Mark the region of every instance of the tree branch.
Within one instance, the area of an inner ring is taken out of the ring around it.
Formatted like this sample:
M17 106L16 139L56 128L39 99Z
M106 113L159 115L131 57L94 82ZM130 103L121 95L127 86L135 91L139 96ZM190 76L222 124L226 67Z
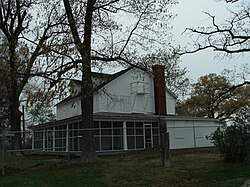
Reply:
M74 40L76 45L75 45L79 52L83 50L82 47L83 44L82 43L79 35L77 30L76 23L75 19L74 18L70 4L68 0L63 0L64 5L65 9L68 19L69 24L72 34L72 36Z
M186 28L185 32L189 31L194 34L197 34L197 38L194 42L195 49L191 50L187 50L183 52L177 53L179 55L195 53L204 49L211 48L215 51L225 52L229 54L242 53L250 52L250 47L249 42L250 38L250 34L246 26L246 22L248 22L250 18L248 12L242 11L243 12L233 13L234 17L230 20L228 25L223 25L219 26L215 21L215 17L207 12L204 12L212 19L212 27L208 27L204 29ZM204 40L200 40L200 38L203 39Z
M100 9L105 8L105 7L117 2L119 2L119 0L114 0L112 1L107 3L96 7L95 6L93 10L95 10L93 11Z

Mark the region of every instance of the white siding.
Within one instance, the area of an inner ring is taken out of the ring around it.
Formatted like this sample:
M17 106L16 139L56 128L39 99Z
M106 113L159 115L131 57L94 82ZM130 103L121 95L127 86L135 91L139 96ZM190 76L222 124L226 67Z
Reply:
M106 85L103 89L99 90L99 108L95 111L104 112L129 113L154 113L154 101L153 96L154 98L153 87L153 80L152 76L148 73L138 70L133 69L127 72L113 81ZM134 88L138 82L138 88ZM143 90L143 84L146 87Z
M194 147L193 130L191 127L192 123L191 121L167 121L167 128L169 132L170 140L170 149L178 149Z
M175 115L176 113L175 111L176 99L177 98L173 97L173 95L168 92L166 92L166 96L167 100L166 102L167 114L171 115Z
M148 73L138 69L132 69L119 77L109 83L99 90L94 94L94 113L101 112L129 113L136 113L153 114L155 113L154 90L153 76ZM79 97L78 99L57 105L57 120L63 119L75 116L75 115L81 115L80 99ZM167 114L175 115L175 102L176 98L170 93L166 92L167 100L166 104L167 106Z
M81 106L80 101L79 99L75 99L75 100L68 102L63 103L58 105L57 108L57 120L65 119L68 118L82 114L81 113Z
M203 120L170 120L172 121L167 121L167 127L170 137L170 148L173 149L191 148L204 147L208 147L213 146L213 145L209 139L206 138L209 136L219 127L220 123L218 122L207 120L209 121Z

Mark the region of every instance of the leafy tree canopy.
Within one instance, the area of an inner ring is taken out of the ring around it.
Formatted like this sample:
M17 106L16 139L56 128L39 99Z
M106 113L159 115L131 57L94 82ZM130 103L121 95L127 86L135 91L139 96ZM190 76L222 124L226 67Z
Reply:
M30 114L32 123L33 125L38 123L42 123L41 124L53 121L55 121L56 117L50 105L46 103L39 101L41 102L36 102L33 106L28 109L28 113Z
M180 115L201 117L205 117L214 118L222 120L230 119L232 117L238 112L243 109L250 106L250 87L248 84L241 86L234 86L223 76L212 73L201 77L200 77L197 83L193 84L193 89L190 97L186 100L178 103L177 109L177 113Z

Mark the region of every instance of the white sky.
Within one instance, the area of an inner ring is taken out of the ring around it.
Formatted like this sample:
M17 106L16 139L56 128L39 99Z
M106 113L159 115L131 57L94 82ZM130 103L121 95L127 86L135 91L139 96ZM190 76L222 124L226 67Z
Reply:
M208 12L216 16L218 23L228 17L229 15L227 8L235 7L237 3L235 4L228 4L223 1L219 2L215 0L179 0L179 4L173 7L172 10L179 15L173 20L174 31L173 29L175 44L179 44L183 46L188 43L188 35L182 34L186 27L190 27L205 26L211 23L211 20L202 12ZM250 69L249 57L250 59L250 54L241 55L235 55L232 59L226 58L222 59L218 59L214 58L217 53L213 52L210 50L206 50L199 53L185 55L181 57L182 62L181 63L181 67L187 67L190 76L193 81L196 81L199 77L212 72L219 74L224 68L232 69L236 66L238 69L242 63L248 63Z

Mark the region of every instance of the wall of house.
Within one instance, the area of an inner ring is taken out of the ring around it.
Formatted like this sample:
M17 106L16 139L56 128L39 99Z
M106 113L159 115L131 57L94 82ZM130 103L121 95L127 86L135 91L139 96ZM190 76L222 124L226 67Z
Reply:
M211 133L215 131L220 125L220 123L216 121L208 120L170 120L172 121L167 121L167 127L170 137L170 148L173 149L194 148L205 147L209 147L214 145L206 138L211 135Z
M166 96L167 100L166 102L167 114L170 115L175 115L176 113L175 109L176 103L176 98L168 92L166 92Z
M138 69L131 69L131 70L122 75L109 83L99 90L94 94L94 113L101 112L124 113L135 113L154 114L155 112L153 76L148 73ZM62 103L57 106L57 120L65 119L66 118L81 114L81 110L80 103L79 99L65 103ZM166 101L167 109L167 114L175 115L175 97L168 92L167 93L167 103Z
M110 119L100 120L94 119L95 136L96 150L99 152L115 151L138 150L153 147L159 147L160 141L158 122L158 118L146 119L134 119L129 118L117 120ZM181 118L176 117L169 119L165 119L165 123L170 137L170 149L198 148L205 147L210 147L214 145L206 137L216 130L220 125L219 121L209 119ZM80 150L79 146L80 138L78 135L80 131L79 126L80 120L76 120L74 121L61 123L56 125L51 124L51 126L36 128L34 131L34 135L32 143L33 150L44 151L61 151L59 152L71 151L75 152Z
M96 111L101 112L106 112L127 113L154 113L154 102L153 83L153 79L150 74L140 70L132 69L108 84L101 90L99 90L99 103L98 107Z
M81 113L81 106L80 101L79 99L76 99L57 105L56 116L57 116L57 120L65 119L68 118L82 114Z
M81 103L80 98L77 98L68 102L60 103L62 104L57 105L56 110L56 119L59 120L60 120L76 116L81 115ZM95 109L96 109L95 105L99 104L98 103L98 97L96 95L98 94L94 94L94 114L96 112Z

